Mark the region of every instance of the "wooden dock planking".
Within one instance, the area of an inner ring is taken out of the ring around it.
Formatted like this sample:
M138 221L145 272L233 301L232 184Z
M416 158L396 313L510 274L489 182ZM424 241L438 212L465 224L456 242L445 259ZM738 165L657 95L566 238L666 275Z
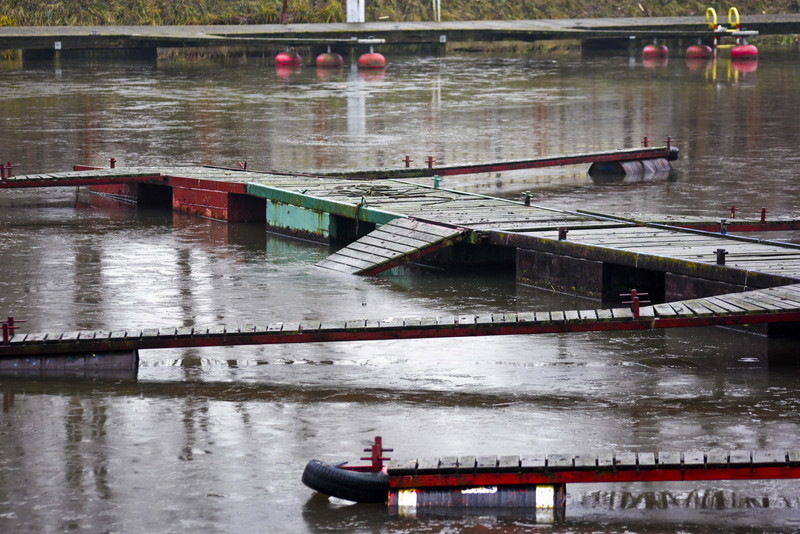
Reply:
M709 480L776 479L800 478L800 449L787 450L745 451L728 451L712 450L706 451L606 452L595 454L537 454L518 456L463 456L458 458L392 459L387 467L390 489L444 487L455 489L474 486L526 485L572 483L611 483L615 482Z
M407 219L394 219L362 238L348 245L317 264L319 266L356 274L375 274L396 266L463 239L465 231L459 228L453 228ZM390 242L388 247L383 245Z

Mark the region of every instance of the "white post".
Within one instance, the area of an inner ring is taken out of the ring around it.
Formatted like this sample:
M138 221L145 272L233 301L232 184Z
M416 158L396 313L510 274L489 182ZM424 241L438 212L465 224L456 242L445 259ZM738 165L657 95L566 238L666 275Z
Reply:
M347 23L365 23L365 0L347 0Z

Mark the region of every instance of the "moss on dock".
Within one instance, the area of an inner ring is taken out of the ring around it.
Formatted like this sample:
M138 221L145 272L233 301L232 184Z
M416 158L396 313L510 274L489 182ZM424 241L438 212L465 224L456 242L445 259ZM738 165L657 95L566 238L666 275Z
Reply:
M0 0L0 24L28 26L97 25L163 25L280 23L283 0L66 0L43 2L32 0ZM496 2L481 0L462 0L442 4L441 20L506 20L603 17L703 16L710 4L720 14L726 13L734 4L711 4L697 0L685 2L654 0L624 0L620 2L609 0L503 0ZM420 21L433 19L432 4L426 0L373 0L366 5L366 21ZM346 15L345 0L290 0L287 6L287 21L294 23L344 22ZM743 0L735 3L741 15L769 13L797 13L800 7L796 0Z

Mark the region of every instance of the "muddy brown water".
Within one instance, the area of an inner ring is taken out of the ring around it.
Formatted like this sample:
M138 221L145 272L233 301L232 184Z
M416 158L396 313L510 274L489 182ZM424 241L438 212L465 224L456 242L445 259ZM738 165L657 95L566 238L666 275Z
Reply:
M765 339L719 328L691 331L604 333L144 351L137 377L0 377L0 530L7 532L698 532L795 531L800 528L800 491L795 481L724 482L569 486L565 521L552 527L523 514L394 516L383 508L320 498L299 482L308 459L354 460L377 434L401 457L581 452L799 448L800 371L767 364ZM683 154L669 178L608 184L593 183L583 167L446 178L445 186L509 197L531 190L535 204L601 211L726 216L732 203L742 215L757 216L763 206L776 215L800 214L796 185L800 123L795 116L800 74L797 50L763 51L755 70L727 61L696 65L676 56L661 66L644 65L640 58L391 57L385 73L282 71L253 61L208 66L103 60L5 64L0 72L0 160L18 162L20 174L67 170L73 163L164 166L187 163L297 170L399 166L405 154L421 163L429 154L442 163L477 162L638 146L645 135L659 144L670 135ZM593 302L515 284L513 274L404 271L375 278L345 276L313 266L331 250L327 246L271 235L258 225L239 225L150 210L75 207L75 190L18 191L0 194L0 313L24 319L26 332L436 315L595 306Z

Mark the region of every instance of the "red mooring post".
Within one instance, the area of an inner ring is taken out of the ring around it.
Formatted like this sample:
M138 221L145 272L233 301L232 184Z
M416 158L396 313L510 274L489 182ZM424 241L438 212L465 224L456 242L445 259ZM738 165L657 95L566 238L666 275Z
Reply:
M2 321L3 343L8 344L12 335L13 337L13 331L19 326L16 326L15 321L13 317L9 316L6 321ZM26 321L16 321L21 323Z
M766 223L766 219L767 209L764 207L762 207L761 212L761 223Z
M730 217L731 219L735 218L736 208L736 206L735 205L731 205L730 210Z
M435 160L433 157L434 156L429 156L426 158L426 162L429 169L431 169Z
M386 461L390 459L389 457L384 457L383 452L393 452L393 449L384 449L382 445L382 436L376 436L374 444L369 448L364 449L364 452L371 452L370 457L362 457L361 460L372 460L371 468L372 472L380 472L383 467L383 461Z
M646 135L643 139L642 143L643 147L647 148L649 145L649 139Z
M406 168L410 167L410 164L412 161L408 155L406 155L403 159Z
M631 310L633 315L633 319L638 319L640 315L640 303L650 303L650 301L640 301L640 296L648 296L648 293L638 293L636 289L631 289L630 293L624 294L620 294L621 297L631 297L631 301L623 301L622 304L631 304Z
M116 159L114 158L110 158L109 163L111 169L114 169L115 167Z

